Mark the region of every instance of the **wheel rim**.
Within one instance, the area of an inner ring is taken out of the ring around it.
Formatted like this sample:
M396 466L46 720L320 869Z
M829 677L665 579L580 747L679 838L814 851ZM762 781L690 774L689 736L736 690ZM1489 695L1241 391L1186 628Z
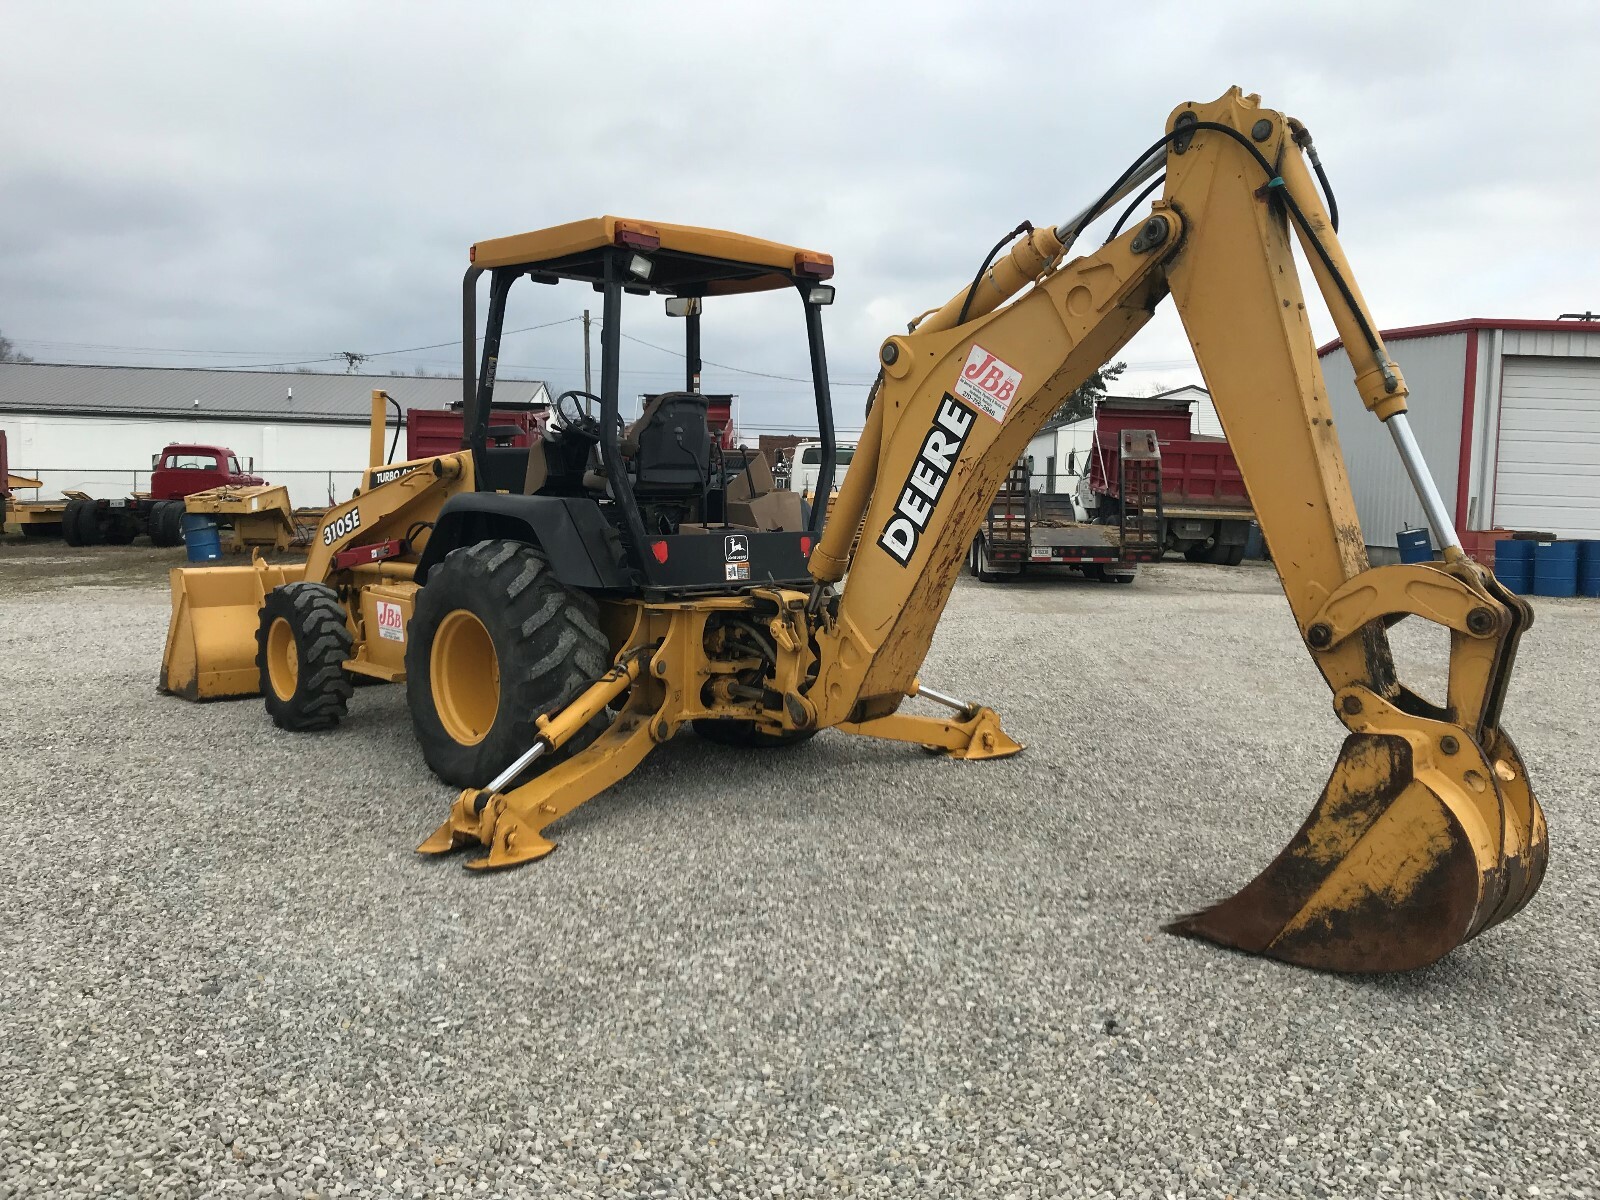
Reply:
M267 658L269 681L277 697L287 701L294 696L298 683L298 651L293 630L286 618L278 617L269 628L267 648Z
M498 713L500 688L497 657L491 636L479 618L465 608L449 612L439 626L430 651L430 676L434 707L447 734L459 745L478 745L488 734Z

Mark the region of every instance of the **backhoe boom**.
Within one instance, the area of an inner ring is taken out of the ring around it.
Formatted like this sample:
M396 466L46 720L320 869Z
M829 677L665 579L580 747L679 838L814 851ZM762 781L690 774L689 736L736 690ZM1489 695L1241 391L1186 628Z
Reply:
M923 688L917 676L963 560L996 491L1029 440L1066 398L1143 327L1171 294L1236 456L1298 627L1349 734L1313 814L1276 862L1230 900L1172 925L1174 931L1308 966L1344 971L1388 971L1423 965L1519 909L1538 887L1548 850L1544 821L1515 748L1499 726L1500 705L1529 609L1465 556L1406 424L1407 390L1357 287L1300 151L1311 143L1304 127L1233 89L1214 103L1175 110L1161 139L1092 206L1057 227L1030 228L972 284L879 348L880 374L862 437L817 545L805 538L811 590L776 581L690 596L601 597L599 609L617 665L560 714L540 718L541 745L522 748L529 763L620 703L606 734L521 787L468 789L424 849L432 853L480 843L493 867L540 857L554 847L542 829L617 779L688 721L708 737L770 747L825 729L910 742L966 759L1001 757L1021 750L990 709ZM1346 344L1365 405L1389 426L1445 552L1440 563L1372 568L1357 519L1292 252L1291 228ZM1385 629L1407 615L1450 629L1450 683L1441 704L1429 704L1397 679ZM1086 255L1070 256L1088 224L1162 168L1166 187L1144 222ZM832 299L802 279L816 370L823 366L814 301ZM898 711L919 693L956 712L941 719ZM728 580L749 579L745 543L729 536ZM648 240L657 234L621 224L617 235ZM782 247L761 243L774 265L790 261ZM797 252L797 272L816 257Z

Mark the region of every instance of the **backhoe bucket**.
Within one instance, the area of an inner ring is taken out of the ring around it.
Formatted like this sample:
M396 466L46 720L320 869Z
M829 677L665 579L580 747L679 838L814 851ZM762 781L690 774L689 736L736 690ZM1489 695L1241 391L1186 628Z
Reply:
M266 593L281 585L303 578L304 564L270 565L258 561L249 566L174 568L171 573L172 606L159 689L192 701L259 695L258 671L256 666L258 613Z
M1417 767L1418 747L1401 735L1358 733L1347 738L1327 786L1305 825L1266 870L1230 899L1166 926L1168 931L1311 968L1352 973L1403 971L1432 963L1464 941L1518 911L1536 891L1544 871L1548 844L1543 816L1526 783L1526 769L1508 738L1498 733L1482 755L1466 744L1451 758Z

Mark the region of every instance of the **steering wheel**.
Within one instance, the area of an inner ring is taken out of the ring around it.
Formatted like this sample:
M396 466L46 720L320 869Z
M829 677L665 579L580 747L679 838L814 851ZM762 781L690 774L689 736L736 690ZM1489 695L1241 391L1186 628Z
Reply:
M601 398L589 392L577 389L560 392L554 403L554 409L564 436L571 435L598 443L603 435L599 418L591 412L585 401L592 401L596 407L602 404Z

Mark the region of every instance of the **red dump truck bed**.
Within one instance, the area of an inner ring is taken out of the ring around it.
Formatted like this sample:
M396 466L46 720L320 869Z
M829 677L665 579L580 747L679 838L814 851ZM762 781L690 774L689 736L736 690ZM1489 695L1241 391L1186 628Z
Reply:
M406 411L406 437L405 462L452 453L462 449L463 417L459 406L442 409L411 408ZM489 426L493 443L500 446L526 447L542 434L549 418L549 409L542 405L507 408L495 406L491 409Z
M1122 432L1130 428L1155 430L1160 445L1163 513L1166 523L1165 547L1192 560L1235 565L1241 558L1254 513L1234 454L1225 439L1200 436L1191 433L1191 400L1154 397L1109 399L1097 405L1095 443L1090 465L1090 486L1101 505L1115 511L1121 502L1117 487L1119 443Z

